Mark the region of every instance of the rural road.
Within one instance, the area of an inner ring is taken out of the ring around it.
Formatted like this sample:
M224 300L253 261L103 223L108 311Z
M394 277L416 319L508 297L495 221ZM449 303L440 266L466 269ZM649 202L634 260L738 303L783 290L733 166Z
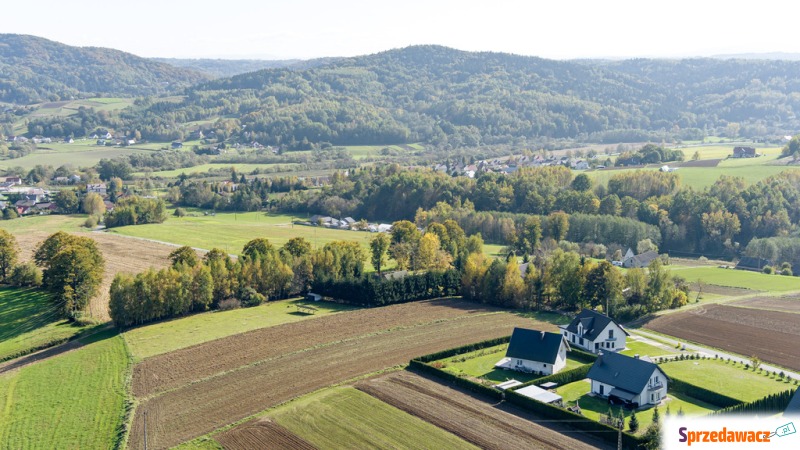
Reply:
M657 345L663 342L670 344L673 352L679 343L688 350L701 353L711 357L717 355L722 358L743 363L750 363L750 358L744 357L719 350L703 346L672 338L638 329L626 329L630 332L648 340L652 344ZM782 371L793 379L800 379L800 373L794 372L784 368L774 366L762 361L760 368L767 371L780 373Z

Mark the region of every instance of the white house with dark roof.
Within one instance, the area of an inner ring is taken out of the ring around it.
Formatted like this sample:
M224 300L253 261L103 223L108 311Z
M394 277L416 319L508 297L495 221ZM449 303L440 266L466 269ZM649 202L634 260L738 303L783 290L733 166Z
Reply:
M532 373L538 373L548 375L558 372L566 366L566 352L570 350L569 345L562 335L533 329L514 328L505 357L497 363L494 367Z
M605 315L590 309L584 309L567 325L561 327L563 336L571 346L581 348L593 353L597 353L601 351L622 351L626 346L626 339L629 333L612 319Z
M622 260L622 266L626 268L643 268L648 267L651 262L659 257L659 254L655 251L651 250L634 256L632 249L629 248Z
M610 403L627 405L636 408L649 405L657 405L662 399L666 398L668 378L658 365L642 359L611 352L600 354L586 376L591 382L591 393L608 399Z

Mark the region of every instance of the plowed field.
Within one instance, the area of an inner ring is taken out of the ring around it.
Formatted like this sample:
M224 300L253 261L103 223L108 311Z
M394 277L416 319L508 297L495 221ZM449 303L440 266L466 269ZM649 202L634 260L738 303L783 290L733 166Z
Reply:
M308 321L283 325L214 341L191 348L145 360L134 373L134 391L140 398L147 395L138 406L128 445L135 449L143 448L142 433L142 417L145 410L148 415L148 448L165 448L199 436L300 395L368 373L405 363L413 357L477 341L509 335L514 326L553 327L507 313L489 313L496 310L458 301L431 301L351 312Z
M268 419L263 419L252 421L216 436L215 439L227 450L250 450L254 449L295 450L315 450L316 447L277 424Z
M784 311L794 313L800 313L800 297L796 296L785 296L783 297L759 297L736 301L736 302L731 303L737 306L741 305L750 308L773 310Z
M662 333L748 356L755 355L763 360L794 369L800 370L800 329L800 315L775 311L770 311L719 305L710 305L706 307L697 308L686 312L663 315L646 324L645 327Z
M591 438L585 442L561 433L563 426L558 429L549 428L535 423L536 417L508 405L498 406L412 373L406 371L397 372L360 382L355 387L379 399L448 431L484 449L590 449L608 446Z

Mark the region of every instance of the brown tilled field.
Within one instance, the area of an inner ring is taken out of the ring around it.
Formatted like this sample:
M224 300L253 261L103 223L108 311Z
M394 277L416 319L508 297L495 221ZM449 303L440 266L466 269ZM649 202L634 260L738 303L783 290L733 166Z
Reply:
M181 378L167 380L170 390L153 397L142 399L133 422L129 444L134 449L143 448L143 412L148 414L148 448L165 448L189 440L293 398L342 381L405 363L413 357L478 341L509 335L515 326L539 326L543 324L508 313L476 314L475 308L465 310L462 302L453 302L456 307L447 312L447 301L415 303L393 307L356 311L299 323L320 326L318 333L324 335L306 335L306 328L284 325L273 328L282 330L280 341L252 338L243 349L243 341L234 337L214 341L207 347L216 349L214 354L238 354L231 366L218 366L208 379L206 359L214 357L199 351L184 355L179 364L190 368L196 365L204 369L197 373L185 369ZM150 383L133 382L140 394L164 392L157 379L138 370L135 377L150 377ZM383 325L377 328L366 320L374 314L384 315ZM269 349L274 346L281 352L269 357ZM394 314L405 315L405 321L393 320ZM173 389L178 379L185 383L196 380ZM167 359L162 360L172 368Z
M702 292L705 294L711 294L727 296L741 296L760 293L760 291L750 289L715 285L703 283L702 288ZM695 296L700 289L700 285L696 283L692 283L690 286L690 297Z
M80 233L95 240L105 259L106 268L102 283L98 289L98 293L92 300L89 306L91 316L101 321L106 321L110 320L108 312L109 289L115 275L122 272L137 273L145 270L151 267L160 268L166 267L169 263L167 256L176 248L167 245L110 234L93 232L94 233ZM19 234L15 236L20 249L20 256L23 261L30 260L37 245L53 233L31 232Z
M647 323L645 327L662 333L744 355L755 355L765 361L781 365L793 369L800 370L800 348L797 344L800 340L800 315L776 311L770 311L719 305L711 305L684 312L664 315Z
M261 419L248 422L218 435L214 436L215 440L221 444L225 450L250 450L254 449L297 450L315 450L316 447L278 424L268 419Z
M759 297L736 301L731 303L733 305L751 308L784 311L794 313L800 313L800 297L794 296L790 297L786 296L784 297Z
M381 400L450 432L484 449L589 449L609 447L603 441L577 434L561 425L550 423L546 427L536 423L538 417L507 404L496 405L485 400L441 384L428 378L406 371L401 371L358 382L357 388Z

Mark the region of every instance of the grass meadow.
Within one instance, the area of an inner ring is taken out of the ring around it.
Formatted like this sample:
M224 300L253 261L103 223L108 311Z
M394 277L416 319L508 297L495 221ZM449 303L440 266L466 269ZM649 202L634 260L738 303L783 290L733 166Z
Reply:
M272 410L266 415L276 422L319 448L393 448L416 449L471 449L476 447L448 432L372 397L351 387L338 387L324 390L296 400Z
M261 306L224 311L213 311L147 325L128 330L123 334L132 356L137 360L187 347L209 341L257 329L324 316L342 311L357 309L350 306L329 302L318 302L313 305L319 310L313 315L299 314L294 306L298 303L306 303L302 300L284 300L265 303Z
M0 169L5 169L13 167L21 167L26 171L37 165L49 165L55 168L66 164L76 167L88 167L96 165L100 160L139 153L146 153L154 150L134 146L128 147L103 147L95 145L95 140L79 140L72 144L55 143L51 144L41 144L36 151L20 158L0 160Z
M234 167L238 173L248 174L258 169L262 171L267 170L273 170L281 172L289 172L294 170L300 166L299 164L251 164L239 163L235 164L217 163L209 163L191 167L178 169L152 172L148 175L152 177L171 178L177 177L182 173L189 175L195 173L200 173L207 172L211 170L229 170ZM140 176L145 175L145 172L137 172L136 175Z
M101 449L115 448L119 429L125 418L126 381L130 368L129 359L122 339L113 330L95 335L95 341L82 348L0 375L0 441L4 448L49 449Z
M38 289L22 288L0 287L0 361L63 342L88 328L75 326L60 318L60 314L52 303L50 294Z
M671 269L673 274L679 275L691 283L701 280L707 284L764 291L783 292L800 290L800 278L796 277L777 275L769 275L757 272L711 267L698 267L684 268L677 266Z
M768 395L794 389L795 385L755 372L751 369L745 369L743 364L714 359L696 360L672 361L659 365L669 377L678 378L692 384L747 402L753 401L764 397ZM724 379L724 385L720 384Z

